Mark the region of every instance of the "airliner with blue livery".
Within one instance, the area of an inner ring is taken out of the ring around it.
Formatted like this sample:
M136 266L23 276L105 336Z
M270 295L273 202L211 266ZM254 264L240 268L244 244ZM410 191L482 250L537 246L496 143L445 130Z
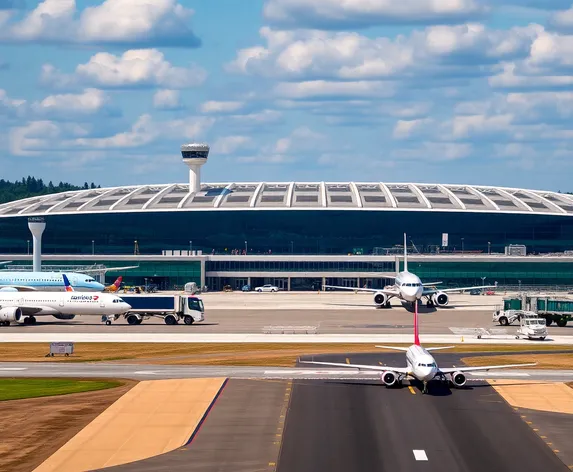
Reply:
M104 290L105 286L97 281L92 277L85 274L73 272L20 272L0 271L0 291L6 292L25 291L47 291L51 292L66 291L65 286L62 281L64 274L76 291L91 291L100 292Z

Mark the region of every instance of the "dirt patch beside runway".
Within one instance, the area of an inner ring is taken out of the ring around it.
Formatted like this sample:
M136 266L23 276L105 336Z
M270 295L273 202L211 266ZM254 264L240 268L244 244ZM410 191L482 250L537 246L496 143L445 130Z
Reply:
M573 414L573 390L568 387L565 383L555 382L539 382L516 380L489 380L489 382L496 391L513 407L550 412Z
M15 472L28 472L32 470L58 449L109 406L133 387L138 382L127 380L122 382L122 386L106 390L51 397L6 401L2 403L2 415L0 415L0 431L2 431L2 440L0 444L0 470Z

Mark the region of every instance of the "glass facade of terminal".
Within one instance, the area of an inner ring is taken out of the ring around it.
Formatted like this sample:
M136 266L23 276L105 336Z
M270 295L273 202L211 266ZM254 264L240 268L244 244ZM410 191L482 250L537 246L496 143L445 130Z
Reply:
M164 250L201 250L206 253L222 254L246 250L251 254L372 254L402 243L403 232L407 232L411 242L419 252L431 252L440 246L442 232L449 235L448 251L502 252L507 244L525 244L529 253L560 252L573 249L573 217L567 216L490 213L424 211L312 210L260 210L119 213L52 215L46 217L47 226L43 238L43 251L47 254L91 254L94 249L96 254L133 254L137 240L140 254L159 255ZM31 238L25 217L0 218L0 253L26 253Z

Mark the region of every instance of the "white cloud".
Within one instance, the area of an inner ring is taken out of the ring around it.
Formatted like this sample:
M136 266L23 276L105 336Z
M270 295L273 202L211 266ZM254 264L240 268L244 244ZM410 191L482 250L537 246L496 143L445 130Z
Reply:
M569 9L556 12L552 15L549 22L552 27L558 30L566 32L573 32L573 6L570 1L569 4L572 6Z
M62 43L155 46L171 46L198 47L201 43L189 27L189 20L193 12L185 8L175 0L106 0L100 5L85 8L81 13L77 11L75 0L45 0L20 20L8 21L0 33L0 40L7 42L17 42L38 41Z
M34 115L50 117L59 116L64 116L68 117L82 115L91 115L106 110L112 112L110 105L110 97L104 92L97 89L87 89L79 94L67 94L51 95L38 102L34 102L31 107Z
M417 119L415 120L399 120L396 124L393 131L393 137L396 139L403 139L408 138L412 134L416 127L420 127L427 124L431 123L433 121L430 119Z
M283 114L279 111L275 110L265 109L261 111L244 114L239 114L229 115L227 118L230 123L234 125L248 128L253 127L260 127L265 125L276 124L283 118Z
M200 112L207 114L226 114L235 112L239 110L244 107L245 103L241 101L208 101L200 104Z
M226 155L235 153L238 150L249 146L252 142L252 138L245 136L228 136L217 139L212 146L212 152L215 154L224 154Z
M149 115L145 114L140 116L134 124L128 130L107 136L101 137L95 137L92 129L72 123L59 123L52 121L33 121L24 126L13 128L10 134L10 145L13 155L37 155L42 151L54 152L81 149L88 150L133 149L153 144L160 140L192 140L201 139L215 121L211 118L199 117L190 117L180 120L156 121Z
M469 157L472 152L472 145L467 143L439 142L425 141L414 147L401 148L390 151L389 155L393 159L402 160L425 161L435 162L444 161L453 161Z
M153 104L154 108L164 110L174 110L181 109L182 105L180 97L180 92L177 90L163 89L165 90L159 90L154 94L153 99Z
M382 24L401 23L409 24L419 22L426 23L459 21L485 12L484 7L474 0L403 0L398 2L391 0L267 0L264 9L265 18L269 21L283 26L298 27L308 27L330 29L374 26Z
M9 117L13 117L21 115L25 112L26 100L10 98L7 93L4 89L0 89L0 116L5 115Z
M389 82L362 81L350 82L339 82L319 80L314 81L296 82L284 82L277 84L274 89L274 93L277 97L295 100L303 100L308 99L321 100L351 98L387 98L393 96L395 92L395 87Z
M164 58L164 54L155 49L126 50L120 57L106 52L97 53L85 64L79 64L73 74L63 74L50 65L44 65L41 79L43 83L58 87L68 87L74 84L104 88L160 87L179 89L197 86L203 83L206 78L205 70L193 65L188 68L174 66Z
M487 75L492 72L491 65L499 61L526 56L533 41L544 30L538 24L506 30L490 30L478 23L452 26L435 26L413 31L408 37L400 35L393 39L385 37L371 38L355 33L342 32L336 33L310 30L279 31L264 27L259 31L267 45L240 50L235 60L227 65L228 70L246 74L304 80L319 79L365 80L422 77L425 81L434 76L445 78Z

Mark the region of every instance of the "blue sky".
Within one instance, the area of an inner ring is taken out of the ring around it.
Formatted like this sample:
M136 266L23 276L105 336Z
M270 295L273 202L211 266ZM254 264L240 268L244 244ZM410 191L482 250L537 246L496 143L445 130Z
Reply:
M573 191L573 0L344 0L93 0L78 2L71 0L0 0L0 156L4 179L31 174L48 180L78 182L93 181L105 186L126 184L184 182L188 178L177 148L184 142L207 141L213 149L204 171L204 181L357 181L465 183Z

